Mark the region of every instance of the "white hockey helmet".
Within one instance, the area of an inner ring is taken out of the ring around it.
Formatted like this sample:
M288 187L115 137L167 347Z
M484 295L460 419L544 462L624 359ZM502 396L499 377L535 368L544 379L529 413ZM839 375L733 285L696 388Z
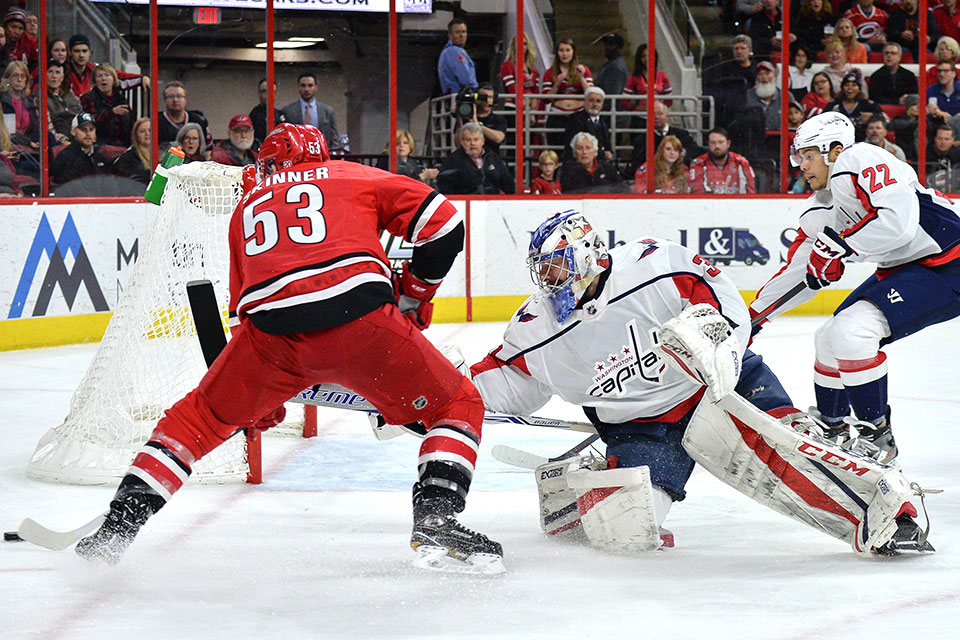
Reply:
M855 130L853 125L847 117L840 113L831 111L818 114L805 121L798 127L790 152L791 164L796 167L800 166L802 159L800 155L800 150L810 147L818 147L828 166L832 163L827 160L831 146L835 143L841 144L844 149L855 143Z
M574 309L591 282L609 266L607 250L602 240L583 215L573 209L553 214L533 232L529 248L527 262L532 281L537 285L543 295L547 296L552 302L558 322L562 322ZM548 281L542 278L546 262L561 269L559 276Z

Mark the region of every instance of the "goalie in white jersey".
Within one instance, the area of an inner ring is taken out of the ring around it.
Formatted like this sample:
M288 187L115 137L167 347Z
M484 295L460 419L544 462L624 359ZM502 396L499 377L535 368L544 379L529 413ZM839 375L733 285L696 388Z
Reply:
M788 262L760 291L750 307L752 316L763 315L799 283L806 282L808 288L786 301L765 319L812 299L820 288L838 280L843 275L845 261L876 262L879 269L851 293L816 334L814 379L818 411L829 435L841 440L850 438L849 425L880 461L890 462L898 453L890 426L886 357L879 347L960 314L960 208L942 194L921 185L914 170L878 146L854 142L854 127L844 115L831 112L812 117L798 128L790 157L815 192L801 216L798 235L788 253Z

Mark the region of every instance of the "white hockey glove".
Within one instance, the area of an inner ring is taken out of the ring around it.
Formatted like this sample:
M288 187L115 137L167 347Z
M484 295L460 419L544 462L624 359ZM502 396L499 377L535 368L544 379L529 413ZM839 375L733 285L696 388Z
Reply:
M709 398L715 402L732 392L738 381L741 371L742 362L739 342L726 319L711 305L703 303L692 306L664 324L659 331L659 342L656 346L662 357L676 369L698 383L706 385Z

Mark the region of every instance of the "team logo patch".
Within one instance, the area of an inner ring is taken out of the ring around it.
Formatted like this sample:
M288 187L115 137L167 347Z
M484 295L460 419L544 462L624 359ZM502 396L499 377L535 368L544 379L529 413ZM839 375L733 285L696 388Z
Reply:
M537 316L533 314L526 312L527 305L522 306L515 315L521 323L531 321L537 318Z
M412 403L415 409L421 410L427 406L428 402L425 396L421 396L416 399Z
M587 390L587 394L596 397L612 396L621 397L628 392L626 386L641 379L648 383L659 384L661 375L666 366L662 359L651 349L644 350L640 342L639 332L635 319L626 324L628 341L615 353L609 354L603 361L595 362L593 370L593 385Z
M651 239L640 240L640 244L646 245L638 259L639 260L643 259L651 254L659 248L655 241Z

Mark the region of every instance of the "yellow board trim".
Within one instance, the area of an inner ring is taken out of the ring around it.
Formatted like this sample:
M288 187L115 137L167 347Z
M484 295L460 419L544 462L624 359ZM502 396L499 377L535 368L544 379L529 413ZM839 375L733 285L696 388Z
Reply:
M77 315L29 318L0 321L0 351L6 351L100 341L113 314L109 312ZM525 300L527 296L487 296L472 299L472 319L476 322L507 321ZM813 300L787 312L788 315L830 315L851 291L826 289ZM440 323L467 322L467 301L465 297L435 299L433 321ZM744 301L749 304L756 296L756 291L741 291Z

